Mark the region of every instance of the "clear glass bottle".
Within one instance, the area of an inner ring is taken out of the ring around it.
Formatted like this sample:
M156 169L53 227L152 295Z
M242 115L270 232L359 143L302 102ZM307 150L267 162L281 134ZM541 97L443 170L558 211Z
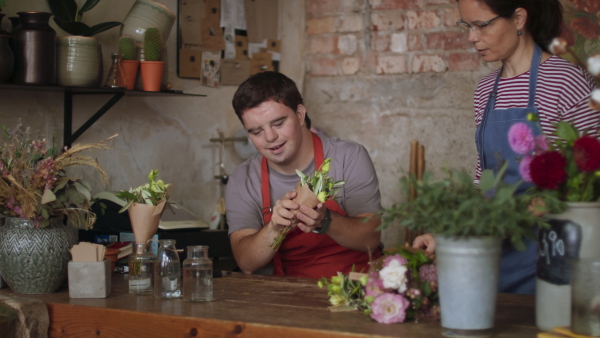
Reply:
M129 269L128 280L129 278L129 294L146 295L150 295L154 293L153 281L154 277L154 268L156 257L152 251L151 246L151 240L146 243L134 243L134 252L129 257L128 263Z
M196 302L211 301L213 298L212 271L213 265L212 261L208 257L208 246L187 246L187 257L183 263L183 299L186 301Z
M154 278L155 284L155 296L162 298L179 298L181 295L181 271L180 260L175 246L176 241L172 239L163 239L159 241L159 249L157 254L157 258L155 266Z
M125 77L121 65L121 61L122 55L113 52L112 56L112 60L111 67L108 74L105 83L103 87L116 89L117 88L126 88Z

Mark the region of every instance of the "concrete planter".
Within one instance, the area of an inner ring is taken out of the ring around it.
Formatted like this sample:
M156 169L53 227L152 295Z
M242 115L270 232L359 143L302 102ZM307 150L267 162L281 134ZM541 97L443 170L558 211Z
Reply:
M442 328L442 334L452 337L484 337L491 336L493 330L501 249L501 239L490 237L474 237L460 238L440 236L435 236Z
M76 262L70 261L68 264L68 272L69 294L69 298L105 298L109 296L111 292L111 263L109 259L106 259L101 262Z

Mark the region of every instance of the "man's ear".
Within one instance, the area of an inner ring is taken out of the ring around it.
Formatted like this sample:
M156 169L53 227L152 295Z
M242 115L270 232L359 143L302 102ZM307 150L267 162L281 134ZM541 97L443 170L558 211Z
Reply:
M306 109L304 105L300 104L299 104L296 110L296 115L299 120L300 125L304 127L305 123Z

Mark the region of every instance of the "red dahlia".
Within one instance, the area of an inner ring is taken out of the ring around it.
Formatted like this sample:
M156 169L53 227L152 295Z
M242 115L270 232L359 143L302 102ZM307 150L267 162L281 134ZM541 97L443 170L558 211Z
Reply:
M576 140L573 147L574 160L577 166L581 171L586 172L591 172L596 170L600 168L600 141L593 137L589 136L583 136Z
M533 157L530 166L530 174L533 182L539 187L543 189L558 189L560 184L566 180L567 176L565 169L566 161L562 154L557 151L549 151Z

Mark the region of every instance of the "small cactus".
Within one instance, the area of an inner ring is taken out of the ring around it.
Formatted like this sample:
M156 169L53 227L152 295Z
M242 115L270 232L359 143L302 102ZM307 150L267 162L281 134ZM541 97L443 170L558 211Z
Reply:
M122 56L122 60L135 60L136 53L136 49L134 39L130 37L124 36L120 38L119 43L119 52Z
M154 27L146 29L144 36L144 57L146 61L160 61L161 43L161 33L159 29Z

